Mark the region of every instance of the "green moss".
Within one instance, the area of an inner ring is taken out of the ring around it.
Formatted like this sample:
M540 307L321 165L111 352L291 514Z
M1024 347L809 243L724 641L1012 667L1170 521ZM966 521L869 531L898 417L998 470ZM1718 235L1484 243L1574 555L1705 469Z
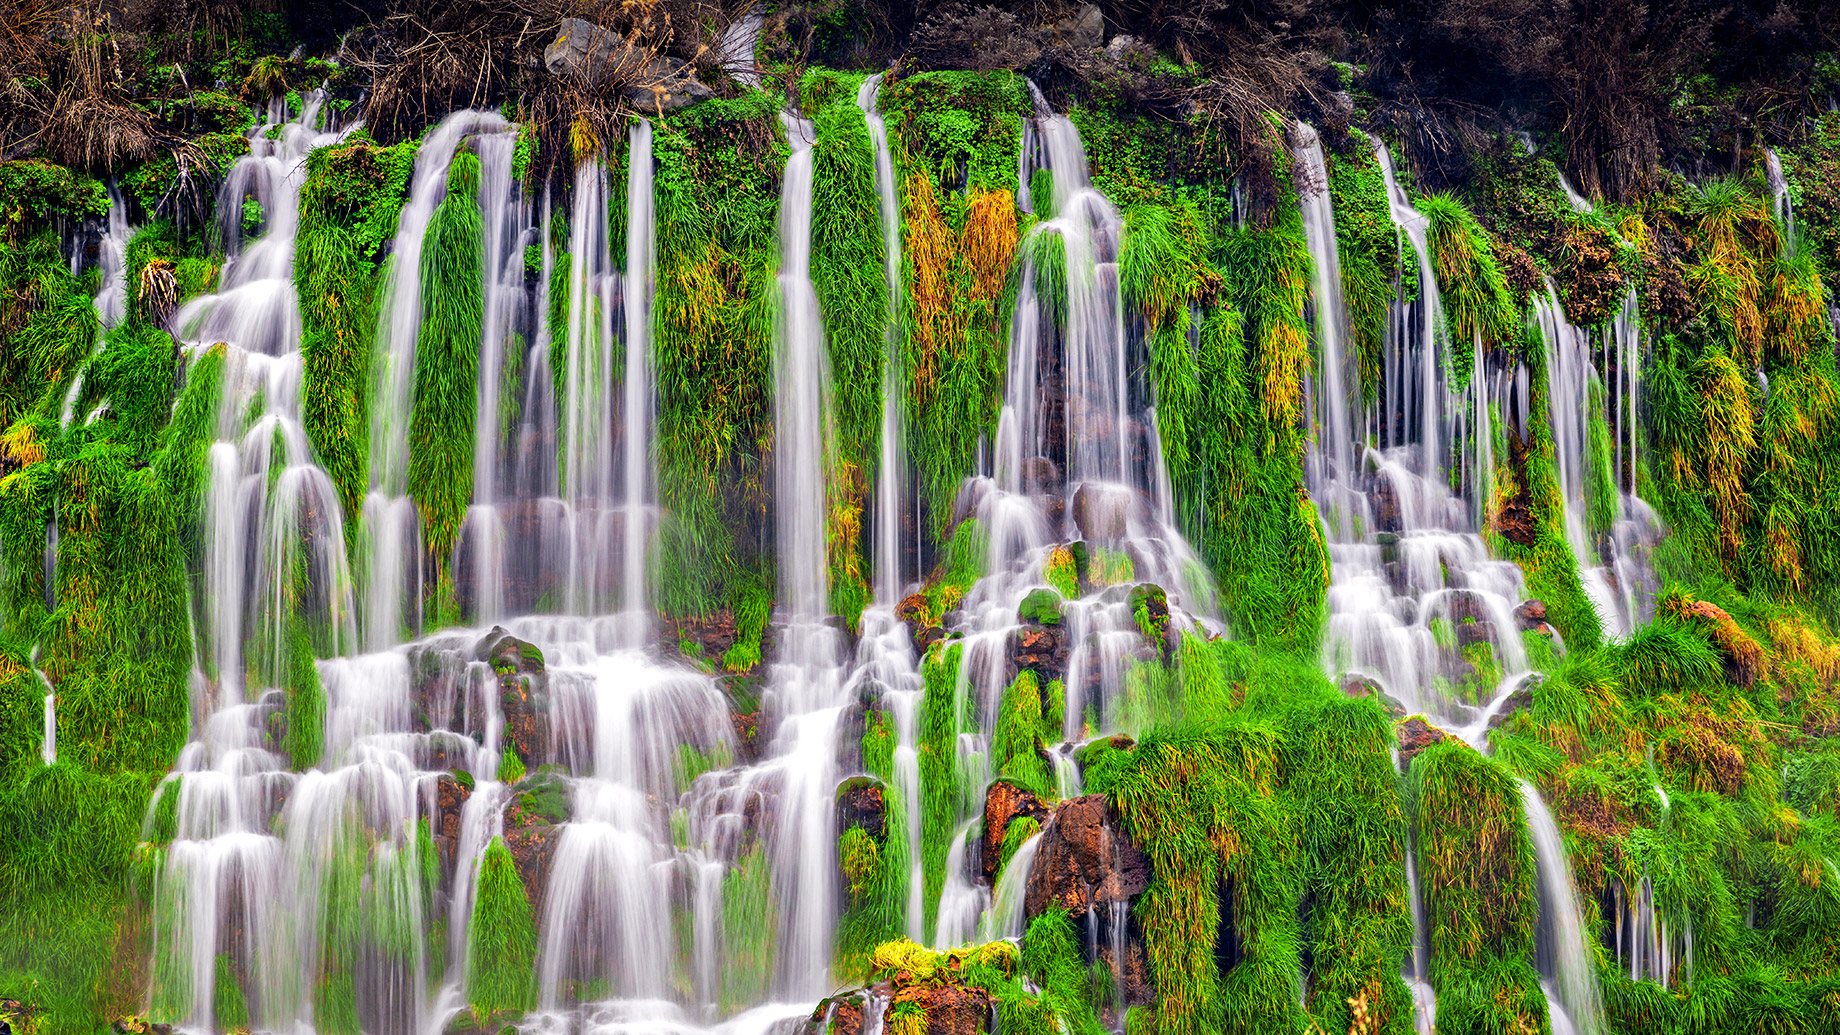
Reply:
M468 965L467 1000L480 1023L491 1023L491 1019L513 1019L536 1006L535 968L537 951L537 932L531 905L513 858L502 837L494 837L480 863L478 891L468 932Z
M757 846L742 853L723 881L723 927L726 951L719 998L723 1010L728 1011L756 1001L769 987L773 973L775 944L779 923L779 907L774 897L770 863L764 850Z
M939 896L945 880L945 859L955 832L965 791L957 757L959 725L958 684L963 645L935 644L922 663L924 683L917 748L921 785L922 870L925 884L926 928L931 931L936 920Z
M355 537L368 477L368 397L373 340L376 332L375 304L383 249L391 240L413 164L414 141L383 148L361 140L317 150L308 156L302 190L293 276L301 310L302 424L344 504L348 537Z
M415 353L415 403L409 431L409 489L421 512L425 550L444 571L454 548L471 494L478 348L482 316L481 271L483 264L483 233L477 201L478 159L464 152L456 156L450 171L447 196L433 214L420 258L424 312Z
M1545 1003L1532 962L1539 905L1535 887L1534 858L1522 810L1521 791L1508 771L1459 742L1444 740L1413 758L1408 791L1416 830L1422 890L1427 915L1438 918L1430 929L1431 981L1438 995L1440 1030L1501 1031L1520 1024L1545 1029Z

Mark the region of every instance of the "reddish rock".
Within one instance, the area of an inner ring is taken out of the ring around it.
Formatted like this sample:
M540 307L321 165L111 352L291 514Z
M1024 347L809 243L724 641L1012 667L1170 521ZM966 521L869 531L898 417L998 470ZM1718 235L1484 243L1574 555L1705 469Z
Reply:
M1011 822L1019 817L1026 816L1034 819L1039 823L1046 823L1051 815L1050 810L1032 793L1004 780L997 780L990 785L986 793L982 858L982 871L986 881L994 880L996 865L1001 856L1001 847Z
M1735 686L1747 688L1753 685L1763 669L1763 653L1761 647L1721 608L1707 601L1690 601L1679 609L1683 617L1712 625L1711 638L1721 658L1725 679Z
M1497 532L1509 541L1521 546L1532 547L1537 543L1537 521L1528 504L1524 493L1513 496L1504 503L1497 515L1495 525Z
M1349 676L1341 686L1345 695L1352 698L1372 697L1376 699L1389 717L1396 720L1406 717L1406 711L1403 705L1395 698L1385 692L1383 687L1375 680L1362 676Z
M436 789L436 808L433 835L437 842L443 845L443 866L451 868L459 841L462 814L464 807L472 792L470 787L463 784L451 774L443 773L438 779Z
M1412 759L1429 746L1452 738L1449 734L1425 721L1422 717L1414 716L1397 724L1396 729L1399 748L1399 760L1402 771L1409 767Z
M506 844L512 855L536 916L542 916L544 894L556 844L562 834L561 826L537 825L507 831L504 836Z
M908 1002L916 1005L926 1014L926 1035L976 1035L989 1030L994 1004L994 998L986 990L949 983L936 986L910 986L900 989L894 996L894 1007Z
M1021 627L1012 638L1009 679L1013 680L1021 670L1033 671L1043 684L1063 677L1070 652L1064 627L1031 625Z
M1088 795L1063 802L1044 827L1025 894L1025 914L1032 917L1053 904L1062 905L1080 926L1093 907L1129 902L1147 888L1152 873L1149 859L1119 827L1104 795Z

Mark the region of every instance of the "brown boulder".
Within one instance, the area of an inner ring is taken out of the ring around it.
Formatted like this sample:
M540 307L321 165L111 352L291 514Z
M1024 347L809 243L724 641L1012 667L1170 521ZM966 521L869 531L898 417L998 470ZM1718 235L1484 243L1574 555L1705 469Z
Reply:
M1051 814L1036 795L1005 780L996 780L987 789L984 809L982 871L986 881L994 881L997 861L1001 858L1001 847L1011 822L1019 817L1027 816L1041 823L1047 822Z
M916 1004L926 1015L926 1035L977 1035L989 1029L995 1002L989 991L951 983L936 986L912 985L899 989L894 996L893 1007L908 1003Z
M1345 695L1352 698L1373 697L1391 719L1397 720L1406 717L1406 709L1397 699L1386 693L1383 687L1375 680L1366 676L1350 675L1343 682L1342 689Z
M464 784L451 773L444 773L437 779L435 821L432 833L437 843L442 846L442 860L444 868L452 868L459 841L463 809L472 792L470 781Z
M556 845L562 835L562 826L534 825L505 832L504 837L535 914L541 917L549 872Z
M1149 859L1122 830L1112 814L1106 796L1094 794L1063 802L1043 829L1025 894L1025 914L1031 917L1058 903L1074 918L1076 926L1084 924L1087 913L1096 907L1129 902L1146 889L1152 876Z
M1073 495L1072 506L1074 522L1084 539L1106 541L1116 540L1125 534L1130 511L1135 502L1134 494L1126 488L1088 482L1080 485Z
M1416 755L1432 745L1453 738L1443 730L1430 724L1421 716L1414 716L1397 723L1396 730L1399 748L1399 763L1402 771L1408 768L1412 760Z
M1375 475L1369 497L1375 520L1376 529L1382 532L1399 533L1403 525L1399 496L1390 474L1384 470Z
M1019 628L1012 639L1009 677L1012 681L1021 670L1033 671L1043 684L1063 678L1070 652L1064 627L1031 625Z

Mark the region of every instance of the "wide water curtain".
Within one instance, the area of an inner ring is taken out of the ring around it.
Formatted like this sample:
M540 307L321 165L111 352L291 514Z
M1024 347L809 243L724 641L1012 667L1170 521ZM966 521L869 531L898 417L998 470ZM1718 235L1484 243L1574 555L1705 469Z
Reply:
M1512 26L1444 5L1375 34L1366 13L1330 0L1281 33L1254 8L1195 32L1197 4L852 5L846 19L783 3L689 19L649 3L542 23L457 4L433 35L395 0L282 16L219 0L204 34L27 3L0 81L0 1024L29 1035L176 1030L184 1035L1533 1035L1829 1035L1840 994L1840 315L1840 136L1835 55L1809 0L1782 0L1765 29L1703 0L1583 22L1564 4ZM1513 67L1512 31L1563 57Z

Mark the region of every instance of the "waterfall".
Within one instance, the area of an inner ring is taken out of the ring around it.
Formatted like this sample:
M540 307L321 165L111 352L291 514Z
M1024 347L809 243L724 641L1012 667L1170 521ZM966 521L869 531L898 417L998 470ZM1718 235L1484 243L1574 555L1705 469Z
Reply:
M57 760L56 735L56 696L55 689L43 672L35 668L34 672L46 692L43 699L43 730L40 754L42 762L47 766L55 765Z
M808 122L788 114L781 116L792 151L783 174L779 219L781 307L776 321L773 383L775 520L779 563L780 658L771 675L767 708L779 721L773 751L783 770L783 796L773 855L783 915L779 963L781 991L792 998L821 994L828 975L835 904L835 845L833 793L836 783L836 750L844 704L838 635L828 624L828 474L832 436L828 345L810 277L814 130Z
M336 490L316 461L300 420L301 397L300 316L292 277L299 197L308 152L339 140L356 126L339 131L320 129L323 97L316 93L306 96L299 121L282 123L286 105L271 103L268 121L250 131L250 152L233 164L220 193L219 210L235 210L237 221L222 226L227 252L216 293L189 301L174 314L170 326L194 359L221 342L225 354L214 444L209 448L204 510L204 574L199 631L218 706L244 702L245 640L258 646L254 672L260 679L278 679L289 635L292 567L298 559L309 566L316 599L323 602L319 632L334 649L354 641L351 577L347 566L341 506ZM251 243L242 242L240 221L246 196L261 206L263 234ZM211 714L208 700L197 714Z
M1796 252L1796 242L1792 198L1789 185L1784 174L1780 158L1775 148L1765 146L1764 151L1767 184L1771 192L1772 212L1781 230L1786 254L1793 259Z
M1418 879L1416 839L1409 837L1404 849L1404 858L1413 926L1413 938L1406 981L1414 999L1414 1028L1417 1035L1434 1035L1436 1015L1436 994L1429 980L1429 924Z
M885 123L876 107L882 75L866 77L857 95L857 105L862 109L871 138L884 249L884 271L889 309L884 338L884 383L876 498L874 554L875 576L874 596L876 604L891 607L898 601L903 587L901 521L905 511L903 492L906 475L902 446L904 405L906 389L901 349L902 313L901 236L900 207Z
M571 200L565 366L560 435L564 443L559 472L565 503L567 555L565 607L571 615L600 614L612 603L612 524L622 516L615 508L616 493L612 431L606 415L613 402L613 369L617 347L615 313L623 313L623 284L612 264L608 225L608 174L600 160L585 160L577 166Z
M102 346L102 339L123 320L127 313L128 291L126 280L127 249L136 230L128 223L126 201L112 180L108 187L109 208L106 231L98 242L98 265L102 272L102 282L93 304L101 328L91 358ZM86 362L79 366L64 397L60 417L61 426L68 428L73 421L85 378ZM73 273L79 260L79 248L73 248Z
M1318 133L1301 121L1295 127L1293 144L1298 164L1296 176L1305 237L1312 260L1310 320L1316 349L1315 380L1309 387L1314 402L1312 448L1307 459L1306 482L1336 537L1345 540L1355 535L1358 501L1353 495L1355 431L1353 413L1358 403L1355 379L1350 377L1349 333L1336 234L1324 152Z
M1584 925L1562 836L1547 806L1532 783L1520 780L1523 805L1536 857L1541 908L1539 959L1541 973L1552 982L1547 995L1555 1032L1561 1029L1562 1018L1577 1035L1597 1035L1605 1030L1593 955L1586 939Z
M503 383L507 351L522 336L525 324L524 253L532 232L522 188L513 177L516 134L502 132L484 134L475 139L480 160L479 203L482 210L483 254L482 330L478 354L473 452L473 494L461 534L462 554L471 569L465 582L472 590L471 612L476 622L487 623L504 615L506 531L499 498L502 440L501 399L508 387Z
M363 505L363 528L368 567L364 614L364 643L367 649L380 650L399 642L405 624L420 629L421 571L420 518L408 493L409 450L408 429L414 405L415 355L423 314L421 266L422 247L435 210L447 193L447 174L457 150L467 137L510 133L510 126L497 112L463 110L448 116L425 136L416 154L409 196L400 213L379 296L379 321L369 408L370 488ZM415 614L405 614L404 598L414 601Z
M1639 460L1636 412L1640 327L1633 290L1604 332L1601 349L1606 367L1615 371L1609 389L1594 364L1591 335L1567 322L1555 290L1548 282L1546 295L1534 298L1535 318L1545 347L1554 460L1561 491L1564 535L1578 567L1581 583L1598 614L1605 635L1623 637L1652 615L1657 586L1645 558L1660 535L1659 523L1652 510L1635 494L1633 481ZM1602 497L1594 509L1591 487Z
M991 895L991 902L979 922L978 939L986 942L1001 939L1020 940L1027 924L1024 909L1029 876L1043 835L1038 831L1020 845L1008 863L1004 866Z
M877 108L882 75L867 77L856 96L871 137L884 252L884 269L888 315L884 336L883 397L874 520L874 589L872 605L863 611L856 669L858 682L873 682L881 687L881 703L893 717L896 736L891 789L901 803L906 828L908 891L905 911L907 936L917 943L925 941L921 814L916 712L924 689L908 628L894 612L909 581L905 578L906 544L901 523L908 512L903 495L908 476L903 445L906 383L902 343L904 295L902 279L900 204L885 123Z
M646 615L646 552L649 539L648 504L652 498L653 364L652 315L655 256L655 232L651 122L640 118L630 130L628 160L626 261L623 298L625 323L625 375L623 383L624 508L622 519L623 590L621 604L635 625L632 642L640 642L651 627Z
M1485 500L1453 497L1444 468L1447 431L1467 409L1475 497L1481 496L1491 462L1488 428L1489 382L1477 348L1466 400L1446 389L1450 351L1438 286L1426 238L1427 224L1397 181L1387 147L1376 139L1373 149L1385 179L1389 209L1401 242L1401 261L1417 263L1418 296L1396 298L1387 323L1378 414L1360 421L1336 411L1354 405L1352 389L1323 386L1330 374L1318 371L1312 477L1330 558L1329 621L1322 647L1324 668L1340 683L1374 683L1409 709L1439 717L1467 739L1481 740L1493 709L1524 680L1529 664L1513 611L1526 595L1519 565L1493 558L1475 528ZM1313 287L1313 332L1323 367L1345 339L1338 278L1323 280L1322 269L1339 269L1327 192L1300 197L1306 216L1306 238L1319 272ZM1449 697L1438 689L1440 681L1459 683L1467 662L1437 635L1447 624L1450 635L1490 645L1505 677L1478 706ZM1378 429L1359 461L1338 467L1342 439L1358 425ZM1306 139L1299 155L1305 170L1320 176L1321 148Z

